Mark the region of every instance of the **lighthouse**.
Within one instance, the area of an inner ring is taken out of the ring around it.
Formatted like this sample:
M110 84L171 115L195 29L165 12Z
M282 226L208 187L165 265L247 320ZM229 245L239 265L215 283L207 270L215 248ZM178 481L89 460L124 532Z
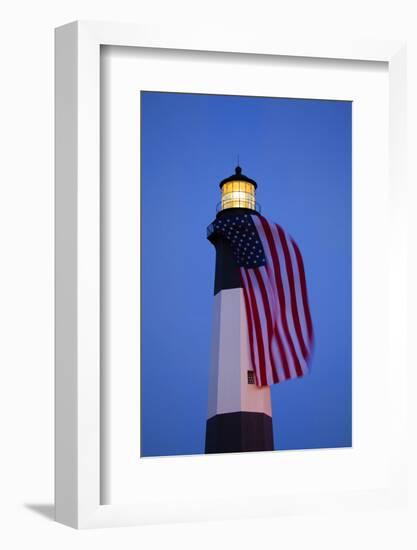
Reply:
M241 273L226 233L215 230L225 220L232 225L244 216L259 216L260 210L256 200L257 183L242 173L241 167L237 166L233 175L220 181L221 200L217 206L216 220L208 227L207 238L214 245L216 253L214 288L214 299L212 329L212 344L208 399L208 413L206 427L205 453L218 453L274 450L270 387L257 385L251 357L247 314ZM252 238L245 233L243 237L242 248L246 248L245 239Z

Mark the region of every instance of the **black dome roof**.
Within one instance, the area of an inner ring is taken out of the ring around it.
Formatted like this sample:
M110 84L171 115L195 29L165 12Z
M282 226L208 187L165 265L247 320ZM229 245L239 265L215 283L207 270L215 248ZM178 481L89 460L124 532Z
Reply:
M242 169L240 166L236 166L235 170L235 174L224 179L219 183L220 189L226 183L236 181L244 181L250 183L254 185L255 189L257 188L257 183L252 179L248 177L242 173Z

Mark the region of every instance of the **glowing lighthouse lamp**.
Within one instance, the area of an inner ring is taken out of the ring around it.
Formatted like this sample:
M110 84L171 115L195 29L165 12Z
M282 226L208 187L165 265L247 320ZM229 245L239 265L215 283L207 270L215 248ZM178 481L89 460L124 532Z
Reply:
M208 240L215 246L216 254L214 293L214 310L212 332L212 354L209 383L208 414L205 448L205 453L216 453L273 450L273 434L270 389L268 386L258 387L255 382L255 376L250 359L249 337L242 283L239 267L233 255L229 243L223 235L213 229L213 223L208 228ZM255 196L257 183L243 174L241 168L237 166L234 175L221 181L221 201L217 206L216 220L221 220L222 216L240 216L246 214L258 214L260 209Z

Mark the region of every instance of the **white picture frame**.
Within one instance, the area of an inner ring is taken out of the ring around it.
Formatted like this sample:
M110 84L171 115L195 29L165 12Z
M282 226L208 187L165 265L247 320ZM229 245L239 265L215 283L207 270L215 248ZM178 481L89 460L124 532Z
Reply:
M127 525L161 521L245 516L245 507L236 502L230 514L230 503L209 503L195 511L191 502L181 507L176 505L174 494L163 509L149 497L149 506L100 504L100 415L105 413L100 406L100 99L100 47L104 45L272 55L343 60L382 61L389 64L389 111L390 187L397 206L392 228L398 241L404 235L405 201L404 153L405 149L405 44L397 41L289 42L270 35L248 35L232 30L214 36L211 28L188 29L181 32L176 29L107 23L76 22L56 29L56 423L56 520L77 528ZM389 483L384 494L375 490L354 498L344 495L313 494L302 501L295 495L289 495L285 502L267 502L270 513L305 510L314 505L316 509L353 506L370 506L378 502L389 506L405 499L406 478L401 466L404 457L401 437L405 432L405 411L401 404L406 368L405 341L398 341L399 372L398 395L390 406L400 433ZM406 269L404 251L399 249L393 275L397 283L404 284ZM403 291L390 313L405 321L405 296Z

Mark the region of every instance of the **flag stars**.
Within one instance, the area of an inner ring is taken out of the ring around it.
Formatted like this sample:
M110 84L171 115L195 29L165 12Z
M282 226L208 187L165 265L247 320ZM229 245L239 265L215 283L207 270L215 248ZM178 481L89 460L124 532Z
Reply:
M249 268L257 267L266 263L261 242L254 226L251 216L246 215L224 217L220 220L216 220L214 224L215 231L229 242L232 250L233 257L239 266Z

